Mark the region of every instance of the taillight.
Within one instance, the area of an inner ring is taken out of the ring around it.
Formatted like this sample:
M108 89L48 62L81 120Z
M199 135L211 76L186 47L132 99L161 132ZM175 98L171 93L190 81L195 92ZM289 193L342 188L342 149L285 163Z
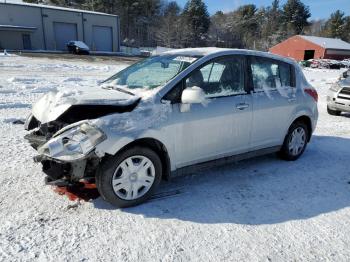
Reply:
M317 103L318 101L318 94L316 90L312 88L306 88L308 89L304 89L305 93L306 93L312 97Z

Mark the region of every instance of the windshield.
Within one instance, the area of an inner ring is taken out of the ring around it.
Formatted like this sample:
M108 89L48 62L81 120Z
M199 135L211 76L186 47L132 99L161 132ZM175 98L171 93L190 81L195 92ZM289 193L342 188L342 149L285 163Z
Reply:
M141 61L121 71L105 81L102 85L110 85L117 88L124 87L131 89L142 88L149 89L153 89L163 85L178 74L185 69L191 64L196 61L199 57L190 56L174 55L162 55L160 56L154 56Z

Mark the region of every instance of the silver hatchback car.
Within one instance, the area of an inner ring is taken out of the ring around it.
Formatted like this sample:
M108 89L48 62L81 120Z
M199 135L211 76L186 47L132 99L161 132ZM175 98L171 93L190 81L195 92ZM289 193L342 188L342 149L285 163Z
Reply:
M88 88L68 88L46 94L34 105L32 111L25 124L25 129L32 131L25 136L38 153L34 160L42 163L48 184L67 185L86 179L95 182L102 197L117 207L126 207L139 204L147 200L155 190L162 179L167 179L191 166L198 165L212 161L216 163L221 159L241 159L267 153L278 152L283 159L291 161L298 159L305 149L315 128L318 116L317 104L318 94L306 80L300 68L294 61L267 53L242 50L211 48L198 48L172 51L145 59L121 71L105 81L99 86Z

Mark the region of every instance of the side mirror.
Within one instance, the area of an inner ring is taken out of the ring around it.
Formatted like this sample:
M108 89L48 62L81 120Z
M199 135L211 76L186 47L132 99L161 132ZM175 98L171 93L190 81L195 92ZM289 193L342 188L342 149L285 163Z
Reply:
M181 101L184 104L201 104L206 105L207 103L204 91L199 87L195 86L194 87L188 88L187 88L182 92Z
M344 72L343 73L343 78L348 78L346 77L350 76L350 71L348 70Z

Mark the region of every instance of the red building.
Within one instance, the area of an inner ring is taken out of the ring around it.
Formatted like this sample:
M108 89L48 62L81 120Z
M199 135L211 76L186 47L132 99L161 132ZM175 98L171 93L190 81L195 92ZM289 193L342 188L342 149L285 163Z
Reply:
M327 38L321 37L298 35L296 35L270 48L269 50L271 53L287 57L293 58L298 61L304 60L324 58L325 59L332 59L341 60L346 58L350 58L350 44L340 39Z

